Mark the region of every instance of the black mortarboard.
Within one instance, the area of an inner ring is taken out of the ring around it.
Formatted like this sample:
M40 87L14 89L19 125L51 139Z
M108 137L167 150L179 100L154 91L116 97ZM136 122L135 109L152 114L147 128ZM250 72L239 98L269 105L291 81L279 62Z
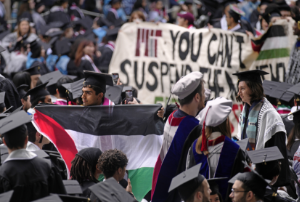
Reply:
M275 98L282 100L286 102L288 102L294 97L294 93L288 92L287 90L292 87L292 84L284 83L285 82L277 84L276 88L273 90L269 96Z
M278 85L280 85L280 82L265 80L264 79L263 84L264 94L271 97L270 95L276 90Z
M50 94L46 89L46 87L48 83L47 82L45 83L40 85L35 87L35 88L29 90L26 94L26 96L30 95L30 98L31 102L35 100L40 97L50 95Z
M55 43L56 54L59 56L66 55L70 52L71 48L71 44L69 39L65 38L66 39L63 39L59 41L56 42L58 43Z
M5 108L6 107L5 104L5 92L0 92L0 108Z
M5 113L1 113L0 116L0 120L4 118L5 118L11 114Z
M5 192L1 194L0 195L0 201L3 202L10 202L13 194L14 192L12 189L11 191Z
M249 81L256 82L262 84L261 76L267 75L268 73L264 71L260 70L248 70L250 71L245 71L232 74L233 75L238 76L238 82L243 81Z
M24 90L27 89L29 86L25 84L23 84L18 87L17 88L19 95L20 99L24 98L27 92Z
M238 22L240 20L241 16L243 16L246 14L236 6L232 5L230 5L230 10L227 12L229 13L231 17L233 17L236 22Z
M22 110L5 118L1 120L0 121L0 133L1 135L14 129L18 127L31 121L32 120L32 116L27 114L26 112Z
M300 83L299 83L295 85L294 85L291 87L287 89L287 91L292 93L296 95L299 95L300 97Z
M40 68L41 64L39 63L33 63L32 67L31 65L30 68L25 70L25 71L29 72L31 76L33 75L37 75L41 74L41 66Z
M47 87L50 86L55 85L59 79L63 77L63 74L59 71L54 71L49 73L48 73L44 75L43 75L39 78L43 84L47 82L48 82Z
M68 195L75 194L81 194L83 193L80 185L78 181L76 180L63 180L63 183L65 187L66 191L66 192Z
M77 98L81 97L82 93L82 90L84 79L80 79L82 80L79 80L70 84L71 83L62 84L63 87L66 88L68 96L71 100L77 99Z
M31 151L34 153L40 158L47 158L50 156L43 150L37 150L35 151Z
M97 184L90 187L89 188L96 196L100 201L105 202L120 202L118 201L127 202L136 202L136 200L112 177L103 182L97 183Z
M55 194L51 194L52 195L36 200L31 202L63 202L59 196Z
M200 169L202 164L200 163L187 170L186 170L173 178L170 185L168 192L169 192L177 188L179 193L179 194L184 201L186 201L202 183L205 179L205 178L203 175L199 174Z
M239 148L245 152L249 143L248 139L249 141L249 138L247 138L236 142L236 144L237 144L241 147Z
M279 8L278 10L278 5L274 4L269 4L265 11L266 12L262 15L263 19L265 19L268 24L269 24L272 18L275 17L280 17L281 15Z
M89 202L92 201L88 198L76 196L66 195L58 194L60 195L58 195L63 202Z
M267 164L267 162L272 161L283 159L283 156L277 146L273 146L275 147L270 147L258 150L256 150L248 151L248 155L253 164L263 163Z
M106 91L106 85L114 86L113 85L113 80L112 75L108 74L92 72L93 71L87 71L85 70L83 71L85 79L84 81L84 85L90 85L99 87L102 91L104 94Z
M120 29L120 28L117 27L109 30L107 30L106 35L107 40L110 41L115 41L117 39L118 33Z
M77 25L81 26L86 30L91 29L93 24L93 22L92 18L91 18L87 16L79 20L74 22L75 26L79 26Z
M114 85L116 86L106 86L106 90L105 97L107 98L116 104L118 104L122 102L122 96L121 98L122 92L123 87L118 85Z
M99 17L99 19L97 21L98 26L101 27L105 26L109 27L113 24L105 18L103 17Z
M223 178L212 178L207 180L210 186L211 192L210 196L211 195L214 195L219 193L220 192L219 190L219 186L218 181L226 180L229 178L225 177L221 177Z
M282 10L285 11L291 11L291 7L287 4L285 0L281 0L283 1L276 2L278 6L278 8L281 12Z

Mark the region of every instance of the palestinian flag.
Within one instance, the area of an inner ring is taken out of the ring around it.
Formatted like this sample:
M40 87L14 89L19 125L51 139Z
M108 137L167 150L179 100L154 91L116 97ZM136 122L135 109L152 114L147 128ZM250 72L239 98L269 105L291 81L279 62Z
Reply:
M127 156L129 161L127 166L128 174L132 184L133 192L137 200L141 201L146 194L151 190L152 182L153 169L162 144L163 123L157 115L157 111L160 109L161 105L133 105L111 106L94 106L90 107L72 106L45 105L35 107L36 112L34 115L33 123L38 131L49 139L56 147L62 156L69 171L71 167L71 162L77 152L84 148L91 147L97 147L104 151L111 149L117 149L123 151Z

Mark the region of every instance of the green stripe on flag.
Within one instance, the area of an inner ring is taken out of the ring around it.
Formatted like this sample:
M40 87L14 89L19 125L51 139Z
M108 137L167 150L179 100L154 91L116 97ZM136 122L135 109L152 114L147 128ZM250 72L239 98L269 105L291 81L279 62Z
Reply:
M138 201L141 201L147 193L151 190L152 186L152 179L154 168L148 167L144 167L134 170L128 170L128 178L130 179L132 187L132 190L135 197Z
M283 48L279 49L263 50L259 53L258 59L257 57L257 60L261 60L277 58L285 57L289 57L289 49L287 48Z

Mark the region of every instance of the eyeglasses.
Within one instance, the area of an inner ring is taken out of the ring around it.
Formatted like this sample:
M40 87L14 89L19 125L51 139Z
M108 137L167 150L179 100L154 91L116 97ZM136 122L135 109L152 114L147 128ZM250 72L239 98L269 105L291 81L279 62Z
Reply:
M231 189L232 194L234 195L235 193L242 192L250 192L248 191L237 191L233 189Z

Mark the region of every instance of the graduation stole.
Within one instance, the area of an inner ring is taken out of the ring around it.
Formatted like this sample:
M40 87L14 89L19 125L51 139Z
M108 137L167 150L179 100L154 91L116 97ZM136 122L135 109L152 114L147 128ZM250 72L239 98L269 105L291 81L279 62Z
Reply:
M241 129L242 133L241 135L242 139L249 138L249 141L251 148L249 148L249 144L247 150L254 150L255 148L256 142L256 138L258 122L258 116L262 106L263 106L263 100L261 100L257 102L254 102L250 108L250 110L248 104L245 104L244 108L242 112L242 116L243 120L241 125ZM248 118L247 120L246 113L248 109L249 109L249 113ZM246 130L243 128L246 127ZM244 130L245 131L245 135L244 132Z

